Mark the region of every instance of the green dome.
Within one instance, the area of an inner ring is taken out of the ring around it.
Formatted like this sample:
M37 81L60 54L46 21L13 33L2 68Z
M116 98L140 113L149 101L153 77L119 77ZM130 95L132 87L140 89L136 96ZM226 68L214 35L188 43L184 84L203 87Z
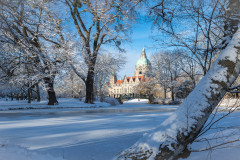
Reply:
M147 58L145 51L145 49L143 48L140 58L137 62L136 65L137 66L141 65L142 66L146 66L150 64L150 62Z
M149 60L147 58L143 57L141 57L137 62L136 64L137 66L142 65L140 66L145 66L149 64Z

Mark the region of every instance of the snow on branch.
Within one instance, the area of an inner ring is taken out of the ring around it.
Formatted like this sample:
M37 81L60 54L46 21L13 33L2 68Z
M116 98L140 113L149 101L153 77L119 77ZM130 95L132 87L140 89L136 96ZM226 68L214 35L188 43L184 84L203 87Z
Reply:
M209 71L202 79L195 88L184 101L174 113L157 128L150 133L144 135L138 142L128 149L122 152L117 159L142 159L160 159L164 157L161 157L163 152L169 155L170 159L182 153L185 148L195 139L201 130L210 115L229 88L235 80L239 74L240 66L239 56L240 40L240 30L239 28L226 48L222 51L217 59Z

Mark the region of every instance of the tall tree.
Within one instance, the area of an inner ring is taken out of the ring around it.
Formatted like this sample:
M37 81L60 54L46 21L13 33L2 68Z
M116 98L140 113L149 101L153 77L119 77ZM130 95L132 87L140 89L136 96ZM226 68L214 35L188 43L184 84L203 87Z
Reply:
M37 2L29 0L17 0L11 1L8 0L0 2L1 11L0 14L0 19L1 27L0 36L1 42L10 45L14 48L14 52L16 52L20 54L19 58L24 57L26 58L20 62L23 64L31 65L37 71L31 79L35 77L36 81L33 85L41 80L44 81L46 89L48 94L49 100L48 104L53 105L57 102L56 95L54 89L54 80L57 73L58 64L62 63L64 57L61 57L61 55L56 53L60 45L63 40L63 36L60 33L61 28L56 24L57 20L55 20L49 8L50 4L48 1L39 1Z
M104 96L108 96L109 95L107 92L109 79L112 73L119 71L120 68L125 64L125 60L123 56L119 54L113 54L109 53L107 54L100 54L98 57L96 64L96 73L94 78L95 80L94 87L95 85L95 91L96 95L100 97L100 100L103 100Z
M182 156L189 154L188 147L197 137L203 128L210 115L229 88L234 82L239 75L240 67L240 62L239 58L240 54L240 29L238 28L240 20L240 0L229 0L228 9L226 9L225 36L226 40L224 48L206 75L201 80L195 88L174 113L157 128L151 133L147 134L133 146L120 154L117 159L160 159L158 160L167 159L176 159Z
M202 70L202 74L205 75L210 68L212 64L219 52L221 42L224 34L223 29L221 24L223 20L222 17L223 12L222 7L222 0L207 1L199 0L172 0L174 1L167 0L153 2L154 6L150 8L150 16L154 21L154 25L157 29L161 35L164 35L171 38L164 38L163 40L162 36L155 36L154 38L156 41L158 46L176 47L185 49L190 56L192 58L197 62Z
M72 64L73 69L80 78L85 82L86 88L86 96L85 103L93 103L94 92L93 91L94 85L94 81L95 67L99 51L103 44L113 44L121 50L120 45L122 40L126 39L130 24L129 22L134 19L134 10L135 6L139 3L137 0L112 0L108 1L100 0L65 0L65 2L68 7L70 11L71 16L75 26L80 40L79 45L82 45L82 50L80 54L84 57L84 61L87 67L87 74L80 73Z
M153 60L153 79L159 84L163 87L164 93L164 98L166 98L166 94L168 88L169 90L170 88L172 101L174 101L174 94L175 96L174 90L177 84L177 83L176 79L179 77L181 69L180 61L180 57L182 56L180 51L176 50L172 51L167 51L163 53L155 53L152 58Z

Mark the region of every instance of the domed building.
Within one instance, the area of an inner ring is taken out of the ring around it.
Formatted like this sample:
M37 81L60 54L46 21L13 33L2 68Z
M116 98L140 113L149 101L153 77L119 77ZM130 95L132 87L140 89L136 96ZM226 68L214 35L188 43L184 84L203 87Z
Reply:
M136 94L134 91L134 87L136 87L140 82L144 81L144 82L149 80L148 75L151 72L152 68L151 64L149 60L146 55L145 49L143 48L140 58L137 62L135 66L135 69L134 76L130 77L126 77L126 76L121 80L117 80L117 78L115 74L111 75L110 79L109 88L109 96L116 98L126 95L132 97L136 96Z
M140 58L137 62L135 66L135 69L134 76L147 76L147 75L151 70L152 69L150 61L148 60L145 52L145 49L143 48Z

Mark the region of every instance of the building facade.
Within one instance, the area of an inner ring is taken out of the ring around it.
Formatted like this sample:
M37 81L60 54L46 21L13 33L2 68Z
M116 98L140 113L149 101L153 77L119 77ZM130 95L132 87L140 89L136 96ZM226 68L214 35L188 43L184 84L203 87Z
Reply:
M109 87L109 96L116 98L118 98L122 96L129 96L133 97L136 96L135 89L140 82L149 80L148 75L151 72L152 68L151 64L146 55L145 49L143 48L141 55L135 66L135 69L134 76L130 77L126 77L125 75L124 79L120 80L117 79L116 74L112 74L110 78Z

